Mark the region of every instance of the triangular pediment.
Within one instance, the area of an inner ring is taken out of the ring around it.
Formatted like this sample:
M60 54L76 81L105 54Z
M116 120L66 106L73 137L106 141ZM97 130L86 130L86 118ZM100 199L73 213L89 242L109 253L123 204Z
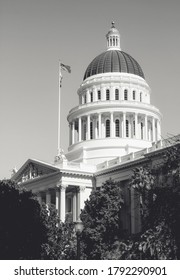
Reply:
M59 168L50 164L37 160L32 159L28 159L18 171L14 174L13 175L11 179L15 181L17 183L23 183L30 180L34 180L34 179L48 175L59 171Z

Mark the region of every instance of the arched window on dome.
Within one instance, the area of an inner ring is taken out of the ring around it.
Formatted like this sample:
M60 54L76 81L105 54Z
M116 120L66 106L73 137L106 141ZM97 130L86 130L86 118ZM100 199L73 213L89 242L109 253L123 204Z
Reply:
M113 36L113 46L115 46L115 36Z
M137 99L136 98L136 93L134 89L133 91L133 100Z
M106 121L106 137L110 137L110 121L108 118Z
M87 103L86 94L84 94L84 104L86 104Z
M126 88L124 91L124 100L128 100L128 90Z
M143 122L141 122L141 139L143 139L143 129L144 125L143 127Z
M90 92L90 101L93 102L93 92Z
M142 102L142 92L140 92L140 102Z
M115 89L115 100L119 100L119 89Z
M129 122L130 121L126 120L126 137L129 137Z
M101 100L101 92L102 91L98 90L98 100Z
M120 123L119 119L116 119L115 122L115 135L116 137L120 137Z
M106 91L106 100L110 100L110 92L108 88Z
M91 120L90 125L90 139L93 139L93 122Z

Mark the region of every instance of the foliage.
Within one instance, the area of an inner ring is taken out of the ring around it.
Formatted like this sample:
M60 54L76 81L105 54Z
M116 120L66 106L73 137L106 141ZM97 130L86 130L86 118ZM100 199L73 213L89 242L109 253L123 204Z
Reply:
M166 149L163 155L161 162L150 169L146 167L141 167L135 169L130 184L130 188L134 188L137 195L139 196L140 202L142 225L143 233L134 239L127 241L120 258L135 259L141 258L146 259L180 259L180 229L179 225L180 219L180 174L179 170L180 160L180 146L175 144Z
M83 250L83 258L90 259L102 259L103 253L109 250L116 239L119 238L122 233L121 216L121 208L123 204L122 190L121 189L119 183L115 182L110 179L103 184L100 190L94 190L91 194L89 198L85 203L85 207L81 214L81 219L84 225L84 229L82 234Z
M74 228L74 224L69 216L67 216L66 220L64 223L59 221L56 210L52 205L47 209L46 205L43 206L42 214L44 217L44 223L46 230L47 234L47 238L46 243L42 244L41 260L42 259L49 259L53 260L62 259L60 260L75 259L76 257L76 236Z
M37 200L32 193L23 189L18 186L13 182L9 180L0 181L0 259L40 259L41 251L41 244L46 241L46 234L45 227L41 218L41 209L39 204Z

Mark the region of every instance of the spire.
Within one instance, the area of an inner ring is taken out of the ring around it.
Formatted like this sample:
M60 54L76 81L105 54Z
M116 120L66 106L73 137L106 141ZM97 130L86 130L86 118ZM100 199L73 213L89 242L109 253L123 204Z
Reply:
M120 47L120 35L119 31L115 28L115 23L113 20L111 23L111 27L109 31L106 36L107 40L107 49L109 50L118 49L116 50L121 50Z

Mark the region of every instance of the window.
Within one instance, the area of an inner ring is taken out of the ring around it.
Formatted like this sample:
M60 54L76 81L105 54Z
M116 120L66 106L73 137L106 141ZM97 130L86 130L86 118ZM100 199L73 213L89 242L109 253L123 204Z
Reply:
M83 140L86 140L86 123L84 123L83 130Z
M126 88L124 91L124 100L128 100L128 92Z
M135 121L133 121L133 134L135 137Z
M98 100L101 100L101 92L102 91L98 90Z
M106 91L106 100L110 100L110 92L108 88Z
M126 120L126 137L129 137L129 122L130 121Z
M93 92L91 92L90 95L90 101L93 102Z
M110 121L108 118L106 121L106 137L110 137Z
M91 120L90 125L90 139L93 139L93 122Z
M120 124L119 119L116 119L115 124L115 135L116 137L120 137L120 126L119 128Z
M133 90L133 100L135 100L135 90Z
M140 92L140 102L142 102L142 92Z
M119 90L117 88L115 91L115 100L119 100Z
M143 123L141 121L141 139L143 139Z
M86 93L84 96L84 103L85 105L87 101L86 100Z

